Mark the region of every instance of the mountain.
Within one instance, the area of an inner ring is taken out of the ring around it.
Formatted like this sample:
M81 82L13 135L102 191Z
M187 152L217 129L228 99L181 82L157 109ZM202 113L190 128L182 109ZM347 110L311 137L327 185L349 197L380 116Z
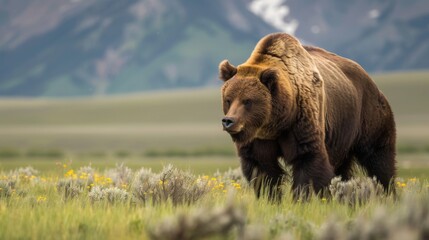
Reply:
M182 0L30 0L24 1L0 0L0 96L76 96L112 94L161 89L195 87L217 85L217 64L226 58L236 65L247 59L258 39L271 32L286 31L300 38L303 42L319 46L356 60L370 71L404 70L429 67L429 9L423 0L406 1L361 1L271 0L240 0L236 1Z
M419 0L401 1L403 0L347 1L335 0L331 1L325 0L286 1L286 3L291 8L289 17L297 20L299 24L295 34L309 43L316 44L334 52L353 59L360 63L364 68L371 72L392 71L429 68L429 5L427 1Z

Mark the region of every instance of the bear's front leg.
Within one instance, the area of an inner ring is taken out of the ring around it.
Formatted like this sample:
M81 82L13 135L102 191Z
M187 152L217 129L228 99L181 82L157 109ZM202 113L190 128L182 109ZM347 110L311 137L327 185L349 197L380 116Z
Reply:
M332 167L329 162L326 151L311 151L305 153L299 154L295 160L292 165L292 170L293 180L292 187L294 199L297 200L301 198L309 198L311 189L313 189L316 194L324 195L331 181L334 176L334 172Z
M282 196L281 189L281 184L285 173L282 167L279 165L278 158L280 154L280 149L278 145L275 141L263 140L258 140L258 139L244 146L237 146L241 162L241 166L243 174L249 183L253 188L258 199L262 194L268 194L269 201L279 202Z
M324 194L324 192L328 187L334 175L334 169L330 163L325 144L324 123L319 117L324 117L317 114L318 110L312 110L303 108L293 132L296 149L296 155L292 161L292 169L293 181L292 188L295 201L301 197L307 198L310 194L310 190L313 189L316 194Z

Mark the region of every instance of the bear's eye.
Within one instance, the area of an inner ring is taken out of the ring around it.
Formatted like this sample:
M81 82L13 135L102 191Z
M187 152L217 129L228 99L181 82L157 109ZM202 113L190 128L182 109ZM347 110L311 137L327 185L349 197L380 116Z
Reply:
M242 103L246 108L250 108L252 105L252 101L249 99L245 99L247 100L243 100Z
M230 99L226 99L225 101L228 107L230 106L231 102L231 100Z

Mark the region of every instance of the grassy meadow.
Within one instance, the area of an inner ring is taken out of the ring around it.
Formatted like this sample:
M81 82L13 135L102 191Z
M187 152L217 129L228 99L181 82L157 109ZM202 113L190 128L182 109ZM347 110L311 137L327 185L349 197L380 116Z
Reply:
M72 99L18 98L0 99L0 239L149 239L198 239L204 237L219 239L343 239L359 236L355 239L387 239L405 235L411 239L422 239L429 234L429 217L426 203L429 199L429 93L429 71L373 75L375 80L392 105L397 124L398 140L398 178L395 183L398 191L397 198L380 194L379 187L370 180L362 178L346 183L332 184L332 199L313 197L309 201L294 203L289 193L289 183L284 186L285 197L281 204L271 204L266 199L256 200L237 169L239 165L230 137L222 131L220 121L222 115L219 89L180 90L117 96Z

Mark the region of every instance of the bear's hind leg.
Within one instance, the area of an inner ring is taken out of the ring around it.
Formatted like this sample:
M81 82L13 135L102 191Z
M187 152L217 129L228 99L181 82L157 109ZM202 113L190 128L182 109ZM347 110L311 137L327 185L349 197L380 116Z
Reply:
M336 168L335 171L335 176L337 176L341 177L341 180L344 181L349 181L352 176L353 169L353 165L355 160L354 156L347 156L341 161L341 165Z
M375 177L381 183L387 193L389 191L394 191L394 179L396 175L395 158L395 148L394 144L387 144L387 145L375 147L370 150L360 154L358 158L359 163L364 167L370 177Z

